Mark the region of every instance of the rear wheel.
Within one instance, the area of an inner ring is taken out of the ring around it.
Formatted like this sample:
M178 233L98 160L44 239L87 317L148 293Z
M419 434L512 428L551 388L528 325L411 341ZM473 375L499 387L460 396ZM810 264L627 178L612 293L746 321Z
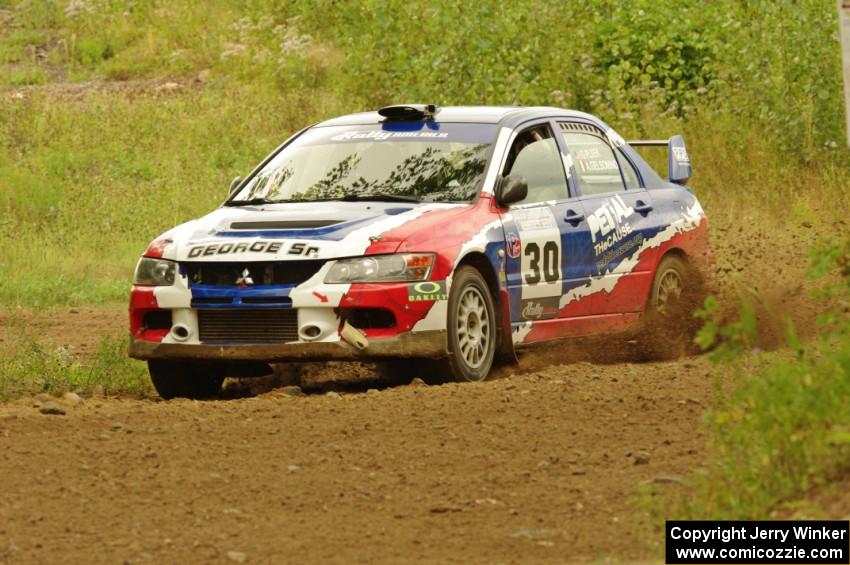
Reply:
M198 399L211 397L219 393L224 379L223 375L212 367L195 363L179 361L159 360L148 360L149 372L153 385L159 395L166 400L174 398L183 398Z
M655 312L664 317L670 317L676 315L682 304L683 293L685 288L685 282L687 275L686 266L682 260L677 257L667 257L662 261L657 272L652 291L652 305Z
M486 378L492 366L495 352L497 335L495 313L492 297L487 284L482 276L474 267L462 266L455 272L448 303L447 329L449 353L448 364L451 375L457 381L480 381Z
M673 255L666 255L657 268L647 307L647 324L645 329L649 342L648 352L653 358L666 359L676 358L693 350L693 338L698 326L692 314L702 294L700 280L688 263L680 257Z

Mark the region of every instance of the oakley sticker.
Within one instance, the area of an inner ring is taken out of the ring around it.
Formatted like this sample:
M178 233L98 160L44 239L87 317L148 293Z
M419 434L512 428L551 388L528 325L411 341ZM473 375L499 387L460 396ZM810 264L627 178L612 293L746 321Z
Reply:
M408 284L408 298L409 302L424 301L448 300L445 281L425 281L421 282Z

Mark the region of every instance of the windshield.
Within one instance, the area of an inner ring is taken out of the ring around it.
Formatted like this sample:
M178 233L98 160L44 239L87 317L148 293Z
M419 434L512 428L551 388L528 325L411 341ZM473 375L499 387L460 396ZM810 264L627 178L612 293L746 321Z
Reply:
M308 130L280 152L228 202L232 205L248 202L397 199L436 202L472 200L480 190L486 162L486 153L496 134L496 124L478 124L419 122L390 122L374 125L319 127Z

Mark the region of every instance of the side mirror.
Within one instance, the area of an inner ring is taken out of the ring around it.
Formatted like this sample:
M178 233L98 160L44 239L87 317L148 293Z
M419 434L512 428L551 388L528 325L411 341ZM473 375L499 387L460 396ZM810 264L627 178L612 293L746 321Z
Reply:
M228 193L228 197L233 195L233 194L237 188L241 185L242 181L244 180L242 176L236 176L232 181L230 185Z
M685 145L684 138L680 135L675 135L668 141L668 177L670 182L681 185L685 185L692 175L692 168Z
M502 178L496 187L495 196L497 203L502 206L506 206L523 200L527 197L528 189L528 185L525 178L512 175Z

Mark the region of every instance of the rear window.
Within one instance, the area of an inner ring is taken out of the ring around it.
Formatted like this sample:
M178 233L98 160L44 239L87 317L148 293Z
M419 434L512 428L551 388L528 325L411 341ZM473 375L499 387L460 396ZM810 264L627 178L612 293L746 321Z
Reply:
M580 131L575 131L566 124L562 124L562 135L572 158L575 169L578 176L579 187L582 195L593 195L626 190L621 173L617 157L609 144L601 137L591 133Z
M630 190L640 188L640 181L637 172L630 162L623 153L619 147L614 152L620 166L626 186L626 190Z

